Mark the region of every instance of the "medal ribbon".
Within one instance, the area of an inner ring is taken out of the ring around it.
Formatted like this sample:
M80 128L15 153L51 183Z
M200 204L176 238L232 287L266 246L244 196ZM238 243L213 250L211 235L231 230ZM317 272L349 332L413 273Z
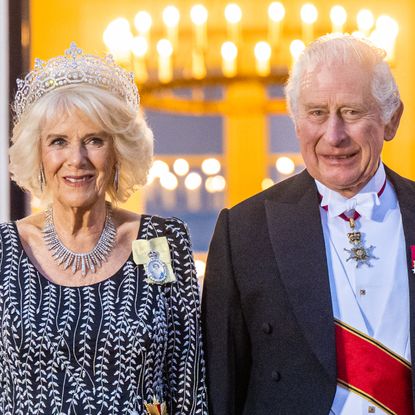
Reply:
M338 320L335 320L337 375L338 383L369 400L389 414L402 415L414 415L412 395L412 371L410 363L374 339Z

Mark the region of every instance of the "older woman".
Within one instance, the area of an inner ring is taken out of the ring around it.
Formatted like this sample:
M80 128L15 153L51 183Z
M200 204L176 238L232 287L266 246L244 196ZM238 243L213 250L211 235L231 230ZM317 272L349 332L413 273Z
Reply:
M15 122L10 153L10 170L14 181L49 205L45 211L0 226L0 414L9 414L201 414L206 414L204 373L199 324L199 295L189 238L185 224L178 219L136 214L116 207L116 203L127 199L136 185L145 183L152 156L152 133L139 111L138 93L132 77L109 58L85 55L73 43L64 56L54 58L46 62L37 61L34 70L20 81L14 104Z

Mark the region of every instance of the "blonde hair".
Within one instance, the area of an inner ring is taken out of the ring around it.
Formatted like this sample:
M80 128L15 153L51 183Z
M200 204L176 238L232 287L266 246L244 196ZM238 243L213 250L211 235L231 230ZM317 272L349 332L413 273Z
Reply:
M46 188L42 193L39 180L41 166L40 139L43 126L50 120L79 111L112 137L115 154L114 158L119 169L119 185L116 191L112 179L106 191L113 202L125 202L138 185L144 185L152 162L153 152L153 134L146 122L141 112L137 115L124 101L108 91L97 87L85 84L76 84L58 88L46 94L37 101L23 114L18 123L14 126L10 151L10 167L11 177L18 185L43 201L49 201L50 195ZM112 168L115 175L115 164Z

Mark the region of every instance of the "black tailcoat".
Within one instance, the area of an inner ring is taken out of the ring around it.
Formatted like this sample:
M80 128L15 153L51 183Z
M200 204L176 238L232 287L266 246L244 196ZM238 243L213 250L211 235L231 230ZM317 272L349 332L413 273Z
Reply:
M224 209L220 214L210 247L203 293L204 339L206 350L210 415L263 415L267 414L296 415L328 415L336 392L336 365L334 323L323 233L320 216L318 194L313 178L305 171L229 209ZM410 244L415 245L415 183L387 169L387 175L396 190L402 215L406 243L410 297L410 323L412 356L415 356L415 276L411 270ZM385 244L389 238L385 234Z

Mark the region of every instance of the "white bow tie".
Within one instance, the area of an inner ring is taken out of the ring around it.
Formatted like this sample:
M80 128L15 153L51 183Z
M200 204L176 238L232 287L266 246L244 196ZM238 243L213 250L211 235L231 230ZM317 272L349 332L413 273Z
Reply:
M360 215L370 219L372 218L373 211L375 207L380 205L379 197L377 193L373 192L358 194L349 199L346 199L336 193L331 192L328 197L326 201L328 206L328 215L331 217L335 217L340 215L345 212L353 211L357 211Z

